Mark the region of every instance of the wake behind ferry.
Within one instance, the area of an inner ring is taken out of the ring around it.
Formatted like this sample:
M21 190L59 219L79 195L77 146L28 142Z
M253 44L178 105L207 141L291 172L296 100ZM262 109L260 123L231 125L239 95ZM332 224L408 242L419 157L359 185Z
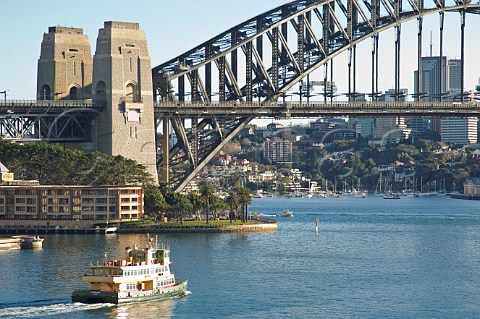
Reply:
M85 274L82 278L82 282L89 282L91 286L90 290L77 290L72 293L72 302L91 303L121 303L166 298L176 296L182 296L186 294L188 284L187 280L176 280L174 275L170 270L170 249L169 245L163 244L159 247L152 247L152 240L149 236L147 247L141 248L136 244L134 248L126 247L126 258L122 260L112 260L90 266L91 270L91 274Z

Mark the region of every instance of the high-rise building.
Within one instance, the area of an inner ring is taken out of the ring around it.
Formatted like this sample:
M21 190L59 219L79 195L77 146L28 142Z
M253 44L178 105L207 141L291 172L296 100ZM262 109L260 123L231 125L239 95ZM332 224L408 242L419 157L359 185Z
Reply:
M441 141L451 143L463 145L473 144L477 143L478 137L478 119L475 117L445 117L441 119ZM453 98L460 97L461 92L462 70L461 71L462 65L461 60L455 59L451 59L449 62L449 88L451 99Z
M461 88L461 82L462 78L461 77L462 73L461 68L462 67L461 60L457 59L451 59L448 61L449 69L449 89L452 93L453 91L457 92L460 92Z
M449 77L448 78L447 57L431 56L427 57L422 57L421 61L422 73L420 87L420 92L418 92L418 69L414 74L414 78L415 96L420 96L420 99L424 101L432 101L439 100L447 90ZM412 118L407 119L407 125L412 128L412 133L414 137L420 137L428 130L440 133L441 122L440 117ZM441 80L440 77L440 71L441 73Z
M478 119L475 117L448 117L442 118L441 127L441 138L442 142L452 143L461 145L476 144L477 142L477 129Z
M263 148L264 158L272 161L273 162L292 162L292 142L279 138L275 137L270 139L266 139L263 144Z
M406 126L404 117L377 117L375 120L374 139L380 139L386 143L397 143L410 137L411 130ZM393 89L385 91L383 95L378 98L378 101L385 101L387 102L395 100L395 93ZM400 93L399 101L405 101L405 98L408 93L408 89L401 89L399 93Z

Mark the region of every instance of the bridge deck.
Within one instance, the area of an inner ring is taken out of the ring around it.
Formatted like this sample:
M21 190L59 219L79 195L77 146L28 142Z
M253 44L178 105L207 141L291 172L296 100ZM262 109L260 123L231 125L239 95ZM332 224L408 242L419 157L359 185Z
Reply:
M155 104L155 116L186 117L196 117L200 118L212 116L222 116L226 117L239 116L254 116L259 118L266 117L288 118L292 117L303 118L322 116L423 116L427 115L448 116L480 116L480 103L475 101L461 102L442 102L438 101L424 102L351 102L346 101L316 102L288 102L284 103L254 102L245 103L235 102L214 102L207 104L202 103L166 102L159 102Z

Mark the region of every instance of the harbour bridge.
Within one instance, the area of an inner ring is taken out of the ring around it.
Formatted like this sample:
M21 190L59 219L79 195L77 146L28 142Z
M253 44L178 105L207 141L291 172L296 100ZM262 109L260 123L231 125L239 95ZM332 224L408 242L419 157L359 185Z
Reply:
M445 101L441 92L435 96L422 91L422 54L423 20L426 15L439 15L440 52L439 62L443 56L444 13L459 14L460 30L461 92L464 92L465 29L467 13L480 14L480 5L469 1L419 0L300 0L290 2L259 15L224 32L183 54L152 69L155 126L151 130L163 129L162 141L157 141L157 166L161 182L168 183L175 191L181 191L218 152L254 118L283 118L326 116L480 116L480 104L460 94L457 101ZM91 122L106 105L94 95L92 100L6 101L0 103L0 134L7 138L58 141L83 141L91 139ZM414 20L418 24L416 88L413 101L405 101L400 81L401 59L401 24ZM395 30L394 85L391 101L379 100L379 59L380 33L389 29ZM368 101L358 101L356 45L364 41L371 41L371 71L369 75L362 74L361 81L368 79L371 88ZM334 78L333 59L344 52L348 53L348 84L347 101L334 101L332 85ZM324 68L320 98L312 99L310 75L320 68ZM293 87L298 88L298 102L285 101ZM440 66L437 81L439 88L444 87L444 75ZM173 142L169 140L172 131L176 138Z

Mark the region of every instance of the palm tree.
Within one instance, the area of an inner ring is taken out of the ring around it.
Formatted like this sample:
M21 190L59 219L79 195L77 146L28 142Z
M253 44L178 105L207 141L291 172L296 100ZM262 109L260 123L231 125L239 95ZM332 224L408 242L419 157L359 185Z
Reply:
M230 209L229 214L229 218L231 224L232 222L232 221L236 214L234 213L238 210L239 202L239 198L237 194L234 190L231 190L229 193L227 199L226 197L226 202Z
M200 186L200 192L204 205L206 213L206 222L208 225L209 221L209 206L214 195L212 186L206 183L202 183Z
M251 194L249 189L245 187L241 187L238 189L238 193L239 203L242 208L242 221L246 222L247 220L248 205L251 204L252 199L251 198Z

